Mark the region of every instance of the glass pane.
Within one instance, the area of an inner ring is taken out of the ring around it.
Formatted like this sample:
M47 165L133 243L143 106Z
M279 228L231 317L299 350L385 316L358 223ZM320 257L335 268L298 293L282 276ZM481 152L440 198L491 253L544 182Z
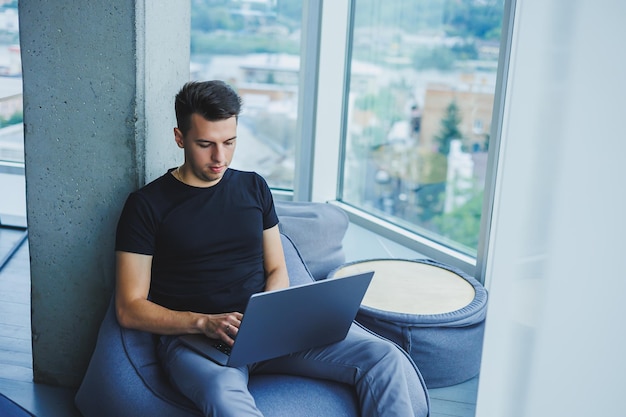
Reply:
M6 161L24 163L23 137L23 110L22 87L21 61L19 41L19 31L17 2L3 2L7 4L0 6L0 161Z
M193 0L191 14L191 79L196 80L223 79L237 89L245 102L239 124L238 145L232 168L255 171L264 176L272 188L293 190L295 141L298 107L298 94L300 55L300 35L302 12L302 0L259 0L251 1L229 0Z
M494 96L504 0L463 0L457 1L419 0L386 2L381 0L355 0L352 53L350 60L350 78L343 178L342 201L465 253L475 256L477 250L487 154Z
M21 59L19 41L19 25L17 1L9 1L0 6L0 225L26 227L26 210L24 164L24 139Z

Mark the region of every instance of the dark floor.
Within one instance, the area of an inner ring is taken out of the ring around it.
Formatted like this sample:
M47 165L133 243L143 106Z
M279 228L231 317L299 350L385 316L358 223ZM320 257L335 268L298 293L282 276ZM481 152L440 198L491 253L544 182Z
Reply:
M27 241L20 245L20 240L24 238L25 230L0 228L0 261L18 244L17 250L0 271L0 392L39 417L69 417L80 416L73 404L73 390L32 383L32 358L30 322L30 288L29 255ZM474 417L478 377L469 381L455 386L430 390L431 402L431 417Z

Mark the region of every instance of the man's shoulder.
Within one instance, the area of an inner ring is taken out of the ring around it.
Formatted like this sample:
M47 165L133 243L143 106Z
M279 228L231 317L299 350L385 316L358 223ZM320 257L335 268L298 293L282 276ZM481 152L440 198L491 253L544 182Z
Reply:
M230 173L230 178L235 181L240 181L257 183L260 182L265 182L264 178L261 175L254 171L246 171L234 169L229 169Z
M171 194L169 185L170 183L168 176L172 175L168 172L136 190L130 193L128 197L128 204L136 206L152 207L161 205L168 201Z
M239 194L244 193L254 200L266 200L271 199L271 191L265 179L259 174L253 171L229 170L231 172L225 190L230 193L235 188Z
M155 179L141 187L134 192L136 194L150 195L150 194L162 192L169 187L166 186L171 182L171 175L169 171L168 172Z

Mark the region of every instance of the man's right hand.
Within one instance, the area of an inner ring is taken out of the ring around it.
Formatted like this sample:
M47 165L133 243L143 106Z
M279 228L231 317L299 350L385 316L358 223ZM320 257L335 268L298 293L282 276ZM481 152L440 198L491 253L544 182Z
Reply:
M234 342L244 314L237 312L232 312L230 313L226 313L210 315L207 316L207 320L203 323L200 326L205 335L211 338L222 340L231 346Z

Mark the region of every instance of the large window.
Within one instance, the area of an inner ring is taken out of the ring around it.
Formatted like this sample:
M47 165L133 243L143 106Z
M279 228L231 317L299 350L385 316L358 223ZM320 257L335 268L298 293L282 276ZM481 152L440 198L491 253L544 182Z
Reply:
M465 254L475 257L477 252L496 80L504 0L461 0L457 1L413 0L385 2L378 0L353 0L352 23L342 188L339 196L343 202Z
M238 130L239 146L233 161L233 168L256 171L263 175L272 188L292 190L294 181L295 142L298 113L298 100L300 57L300 35L302 15L302 0L192 0L191 39L191 78L195 80L221 79L227 81L237 89L245 102Z

